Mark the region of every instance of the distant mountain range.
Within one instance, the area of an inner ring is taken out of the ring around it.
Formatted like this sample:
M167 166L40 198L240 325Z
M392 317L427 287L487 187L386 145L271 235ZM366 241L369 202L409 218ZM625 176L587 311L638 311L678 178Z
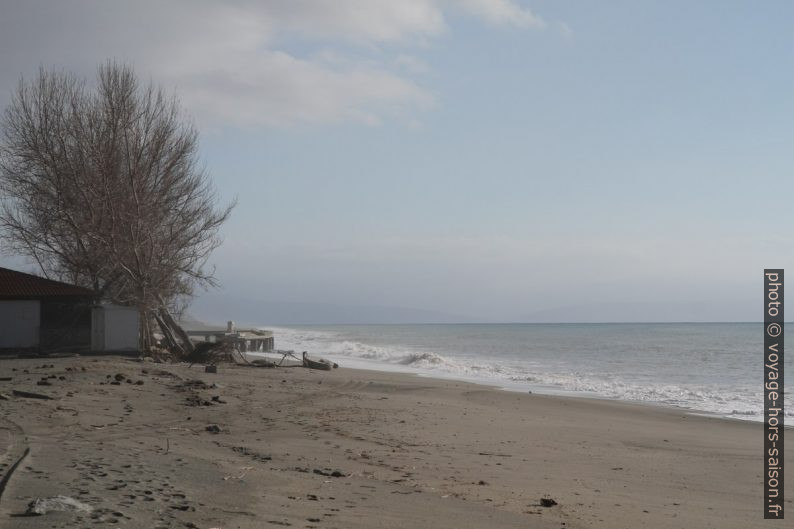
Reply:
M188 310L189 317L203 322L225 325L225 321L232 320L241 325L334 324L387 324L432 323L473 323L482 321L471 317L430 310L399 307L340 305L325 303L312 303L286 302L226 296L221 294L206 294L195 299Z
M513 318L491 319L424 309L382 306L365 306L319 303L286 302L233 296L222 293L207 293L195 299L188 311L191 317L201 321L224 326L229 319L241 325L347 324L507 323L511 322L546 323L665 322L723 322L758 321L757 307L734 300L719 300L700 302L599 303L552 308L520 314Z

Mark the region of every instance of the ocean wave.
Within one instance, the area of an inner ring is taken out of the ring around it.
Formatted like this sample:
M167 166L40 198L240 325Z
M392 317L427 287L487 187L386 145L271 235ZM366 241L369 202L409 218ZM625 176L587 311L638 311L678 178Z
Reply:
M617 379L609 373L594 373L571 371L555 371L551 367L505 359L489 359L485 363L483 357L450 357L437 352L396 345L373 345L349 339L333 331L287 328L270 329L276 333L277 348L305 351L312 355L326 357L343 365L388 370L400 369L430 375L439 375L503 385L509 389L530 389L536 392L560 392L589 395L629 401L652 403L695 410L733 417L760 420L763 414L763 394L756 389L728 387L715 385L701 385L660 383L649 380L633 380ZM794 411L785 414L794 417Z
M431 365L435 366L439 365L448 364L449 362L441 356L434 353L411 353L400 358L397 362L403 365Z

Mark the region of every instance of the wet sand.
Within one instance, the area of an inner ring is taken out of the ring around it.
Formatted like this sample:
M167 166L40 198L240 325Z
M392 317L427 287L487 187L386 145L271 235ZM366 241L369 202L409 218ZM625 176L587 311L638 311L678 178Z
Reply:
M204 373L203 366L155 364L125 358L0 359L0 388L0 472L5 477L20 458L0 497L0 527L29 529L45 527L216 528L497 528L744 528L772 525L762 519L762 431L761 424L694 416L682 411L616 402L515 393L467 383L342 368L329 372L292 368L265 369L221 365L217 374ZM62 495L76 500L91 510L54 512L38 516L23 516L31 499ZM14 389L53 396L47 401L12 395ZM542 507L540 498L554 499L557 505ZM49 385L36 385L45 376Z

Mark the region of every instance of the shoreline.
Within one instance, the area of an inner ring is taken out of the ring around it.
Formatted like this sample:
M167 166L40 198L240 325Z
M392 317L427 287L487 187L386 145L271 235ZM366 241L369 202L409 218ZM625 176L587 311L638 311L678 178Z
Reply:
M509 392L481 384L342 367L327 373L299 368L263 369L221 365L217 374L204 373L202 366L137 362L121 358L77 358L0 360L0 373L13 381L0 383L0 394L15 389L51 394L57 401L10 397L0 409L6 456L26 443L31 452L13 474L0 500L0 527L82 527L93 522L112 527L336 527L343 528L396 527L679 528L745 528L761 520L761 423L699 416L678 410L622 401ZM52 513L39 517L16 517L32 498L60 495L70 496L92 507L92 514ZM36 386L42 376L50 377L52 386ZM552 498L558 505L542 507L541 498ZM23 433L15 433L8 421L18 424ZM124 378L114 386L115 374Z
M709 411L650 401L639 401L592 394L587 395L582 392L567 390L545 392L541 390L535 391L513 388L485 380L467 379L462 378L437 376L431 373L369 369L356 367L347 369L366 373L370 372L374 374L383 373L393 373L399 375L413 376L422 379L464 383L504 392L564 399L590 400L607 403L619 403L642 408L646 407L658 410L665 410L675 413L684 413L691 416L712 419L723 420L733 422L763 425L762 420L744 419L738 416L732 417ZM794 429L794 424L787 424L783 426L787 430Z
M610 402L620 402L642 406L674 410L702 416L719 418L731 421L747 422L757 424L763 424L763 417L755 418L749 418L745 415L723 414L717 412L648 400L634 400L597 394L593 392L551 388L543 385L534 385L522 382L514 382L514 386L504 384L504 381L435 372L429 369L413 368L405 367L401 369L399 365L391 364L385 362L379 363L354 358L352 363L355 367L346 368L366 372L396 374L443 381L452 381L484 386L502 391L565 398L589 399ZM323 356L341 365L350 363L350 358L339 355L325 355ZM278 356L273 353L246 353L251 355ZM794 417L789 409L785 417ZM786 425L787 429L794 428L794 425ZM382 365L385 369L376 369Z
M576 350L582 338L560 337L558 331L538 335L532 354L524 355L516 353L515 336L528 340L534 336L521 329L527 325L518 325L511 343L508 339L505 349L488 349L494 340L499 344L502 337L491 329L500 325L463 325L472 328L465 333L442 331L428 333L411 330L417 326L363 325L273 327L279 334L279 349L308 350L309 354L324 357L348 367L389 372L398 372L498 386L510 391L529 391L543 394L605 399L664 406L733 419L761 423L763 419L760 386L751 375L757 367L747 353L752 344L748 326L733 329L734 324L714 324L728 326L734 342L743 345L727 349L731 361L723 365L712 365L720 359L707 360L716 350L712 342L704 343L703 331L692 331L690 339L671 338L666 331L650 331L644 328L632 332L641 332L668 341L673 354L673 361L652 353L635 369L625 369L626 363L618 353L592 354L592 360L580 362L567 353L559 361L543 352L563 340L572 340L571 344L561 347L563 351ZM603 339L609 347L590 346L590 350L622 351L627 346L622 332L607 334ZM704 352L691 368L706 375L692 377L679 362L689 362L688 351L683 359L678 356L693 348ZM653 351L656 346L646 340L636 347ZM611 361L623 367L612 374ZM794 411L794 401L787 399L788 409ZM723 378L718 369L723 367L727 373ZM548 324L538 324L538 328L549 328ZM693 329L699 329L701 324L692 324Z

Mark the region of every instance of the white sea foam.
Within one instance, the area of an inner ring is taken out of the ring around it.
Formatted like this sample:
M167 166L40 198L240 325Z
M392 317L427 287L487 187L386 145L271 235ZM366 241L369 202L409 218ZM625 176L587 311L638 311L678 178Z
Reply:
M374 345L351 339L340 332L301 328L270 328L276 332L276 346L280 349L289 349L325 357L347 367L392 371L412 372L422 375L466 380L500 385L507 389L551 393L560 393L602 397L672 406L717 414L740 419L761 420L763 397L760 388L736 387L714 383L663 383L646 376L632 379L624 373L618 376L604 369L601 373L561 369L566 365L548 365L531 358L503 358L496 355L456 354L449 352L445 354L412 346L394 345ZM789 411L786 416L794 416L794 412Z

